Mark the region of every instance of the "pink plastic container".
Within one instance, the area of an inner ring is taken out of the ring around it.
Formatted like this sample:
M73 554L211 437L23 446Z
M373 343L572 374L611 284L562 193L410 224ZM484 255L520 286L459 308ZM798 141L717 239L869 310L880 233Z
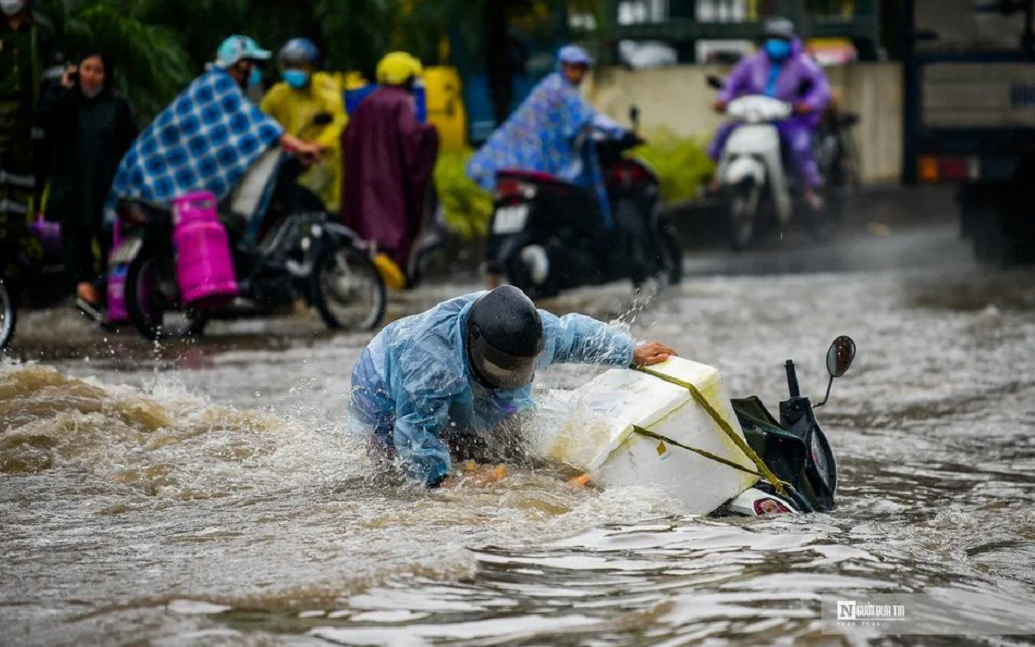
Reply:
M176 268L177 280L184 302L188 305L201 308L218 307L230 302L239 294L226 231L218 220L215 195L201 190L172 200L172 209L174 226L173 237L176 253Z
M109 264L107 278L107 322L111 324L124 323L129 320L125 297L125 283L128 265L124 263L118 264L111 263L109 258ZM120 238L119 221L115 221L113 234L112 255L119 248Z

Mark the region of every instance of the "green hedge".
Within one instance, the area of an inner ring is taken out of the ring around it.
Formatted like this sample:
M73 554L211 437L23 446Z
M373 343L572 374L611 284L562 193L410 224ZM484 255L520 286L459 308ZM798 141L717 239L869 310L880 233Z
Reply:
M703 144L694 138L676 136L670 131L661 128L648 136L648 144L631 152L650 163L660 177L663 203L685 202L694 198L700 186L710 178L713 172L713 163L707 158ZM492 196L473 183L466 175L465 166L472 150L459 151L445 151L440 154L434 173L434 179L447 224L452 232L463 239L471 239L486 236L493 206Z
M661 183L662 200L666 203L674 203L685 202L695 198L701 185L709 181L714 171L714 163L707 157L704 144L696 138L679 136L664 127L647 134L647 144L634 150L633 154L650 163L659 175Z
M486 236L493 207L493 199L491 195L472 182L466 175L465 168L467 161L472 153L471 149L460 152L454 151L445 151L440 154L434 172L434 179L440 203L444 210L445 218L449 228L453 233L464 239L471 239Z

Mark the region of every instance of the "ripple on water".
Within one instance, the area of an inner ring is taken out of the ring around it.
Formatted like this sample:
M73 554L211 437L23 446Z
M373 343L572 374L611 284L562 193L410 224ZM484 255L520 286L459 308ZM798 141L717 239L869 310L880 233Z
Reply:
M836 384L830 406L819 411L842 467L841 506L832 515L733 521L690 518L658 493L634 488L607 491L568 488L560 465L519 465L492 488L429 492L376 479L362 446L344 433L348 372L366 338L357 335L314 339L306 344L258 343L161 364L158 374L120 373L103 364L0 365L0 510L4 539L0 616L16 640L33 644L96 643L107 637L162 644L528 644L670 645L704 642L894 643L927 644L933 641L890 638L861 630L834 637L821 633L820 601L835 596L927 592L951 610L997 608L1021 615L1035 609L1035 373L1032 275L989 277L952 276L949 289L936 288L945 277L919 274L696 279L629 317L635 336L671 340L681 354L719 366L732 394L757 393L771 403L785 393L781 362L795 357L804 390L813 394L824 387L822 357L831 338L842 332L855 336L860 356L848 377ZM609 315L625 310L629 300L612 287L560 299L552 306ZM587 379L588 371L564 366L537 377L538 394L571 389ZM537 425L551 424L548 397Z

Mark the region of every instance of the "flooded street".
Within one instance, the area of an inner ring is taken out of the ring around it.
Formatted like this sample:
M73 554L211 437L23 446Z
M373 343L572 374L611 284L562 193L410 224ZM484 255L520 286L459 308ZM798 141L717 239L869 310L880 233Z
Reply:
M698 643L901 644L1016 644L1024 637L895 637L862 626L824 633L821 601L883 593L925 593L943 605L947 618L996 613L1021 620L1035 615L1035 271L989 274L976 270L950 224L886 242L868 271L861 259L874 241L842 241L845 263L821 265L819 273L732 277L736 257L691 255L689 279L645 305L634 303L626 285L580 290L541 305L559 313L576 311L629 323L636 339L661 339L686 357L718 367L731 395L760 395L772 411L786 394L783 360L795 358L804 392L819 399L825 386L824 353L835 335L850 334L858 344L858 360L818 414L841 465L840 506L833 514L741 520L690 518L678 503L648 489L572 489L561 466L508 468L508 477L495 485L428 492L378 479L361 443L345 427L350 372L370 334L327 335L314 319L223 324L200 342L157 348L126 332L101 334L66 312L25 313L17 341L29 363L0 366L0 644L424 645L435 644L677 645ZM548 424L551 392L574 389L597 373L592 367L563 366L538 375L534 387L544 409L537 424ZM478 285L430 286L392 301L389 316L403 316ZM770 259L795 272L795 254L764 249L743 262L760 270ZM896 243L902 258L887 260Z

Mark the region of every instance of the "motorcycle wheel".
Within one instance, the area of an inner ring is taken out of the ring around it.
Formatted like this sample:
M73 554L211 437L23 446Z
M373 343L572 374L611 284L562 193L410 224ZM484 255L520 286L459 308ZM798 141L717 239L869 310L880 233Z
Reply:
M183 310L179 303L179 292L171 259L165 260L145 252L140 254L128 265L125 286L126 307L130 320L144 338L153 341L176 338L201 336L209 320L208 313L191 310Z
M728 199L730 238L731 249L741 250L747 247L753 238L760 189L754 183L749 181L728 188Z
M13 337L16 324L16 310L13 297L10 292L6 287L2 279L0 279L0 351L6 348L10 341Z
M680 283L683 277L683 253L681 243L674 225L666 217L661 217L658 222L657 231L661 256L662 266L670 285L676 285Z
M324 245L317 254L311 275L311 299L328 329L372 330L382 321L386 307L386 290L384 282L374 263L367 253L353 246Z
M843 197L838 188L821 192L824 203L823 208L817 211L806 206L802 207L808 232L816 241L825 242L831 240L840 229Z

